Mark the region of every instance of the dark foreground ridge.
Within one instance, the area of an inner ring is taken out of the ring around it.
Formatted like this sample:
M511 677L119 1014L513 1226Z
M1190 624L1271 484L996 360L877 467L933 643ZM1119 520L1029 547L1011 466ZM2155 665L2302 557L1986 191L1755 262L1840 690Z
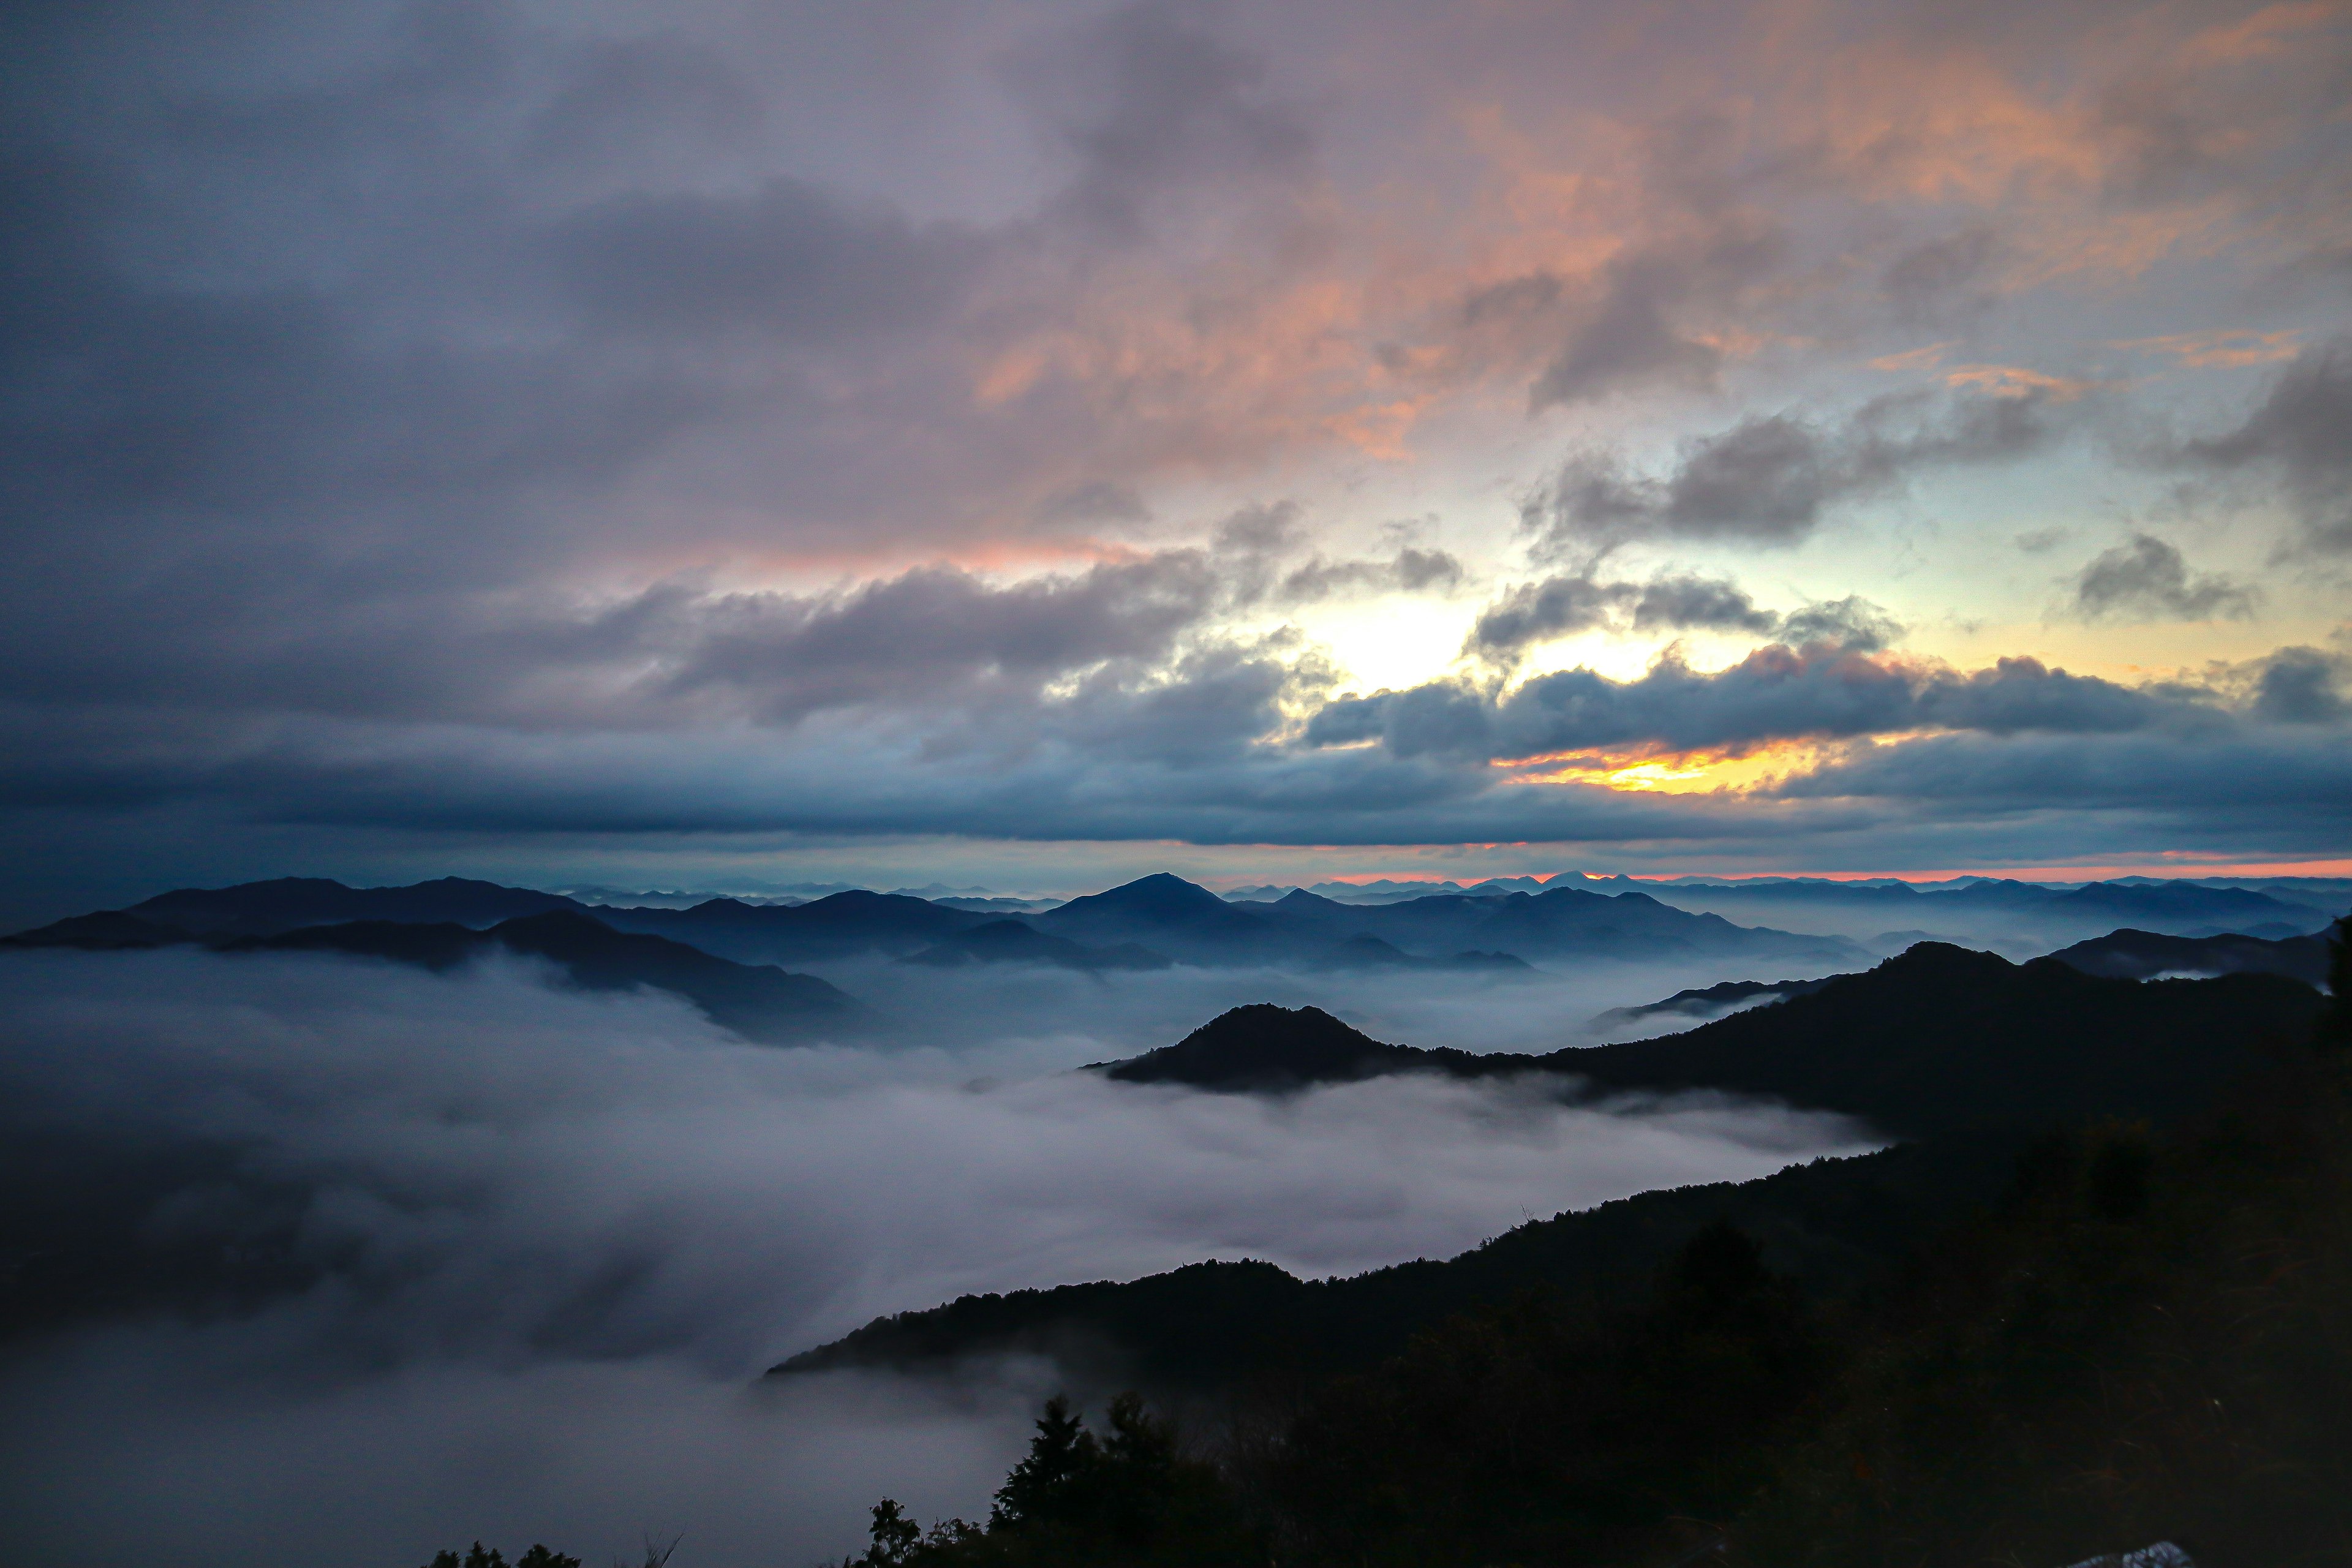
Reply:
M2147 979L2162 975L2208 975L2238 973L2282 974L2316 986L2325 980L2328 963L2328 942L2323 934L2273 939L2230 932L2200 937L2176 936L2126 928L2059 950L2049 956L2088 973L2131 979Z
M620 991L644 986L680 995L717 1023L749 1039L778 1043L854 1022L861 1009L847 994L822 979L771 967L740 964L660 937L620 931L583 913L561 909L503 921L484 931L452 922L415 923L374 919L299 928L268 934L211 937L121 911L79 917L5 940L9 945L68 947L111 951L200 943L218 952L321 952L383 959L444 973L500 950L547 960L574 986L592 991Z
M1096 1069L1118 1081L1268 1092L1414 1070L1467 1077L1555 1072L1620 1093L1712 1087L1851 1113L1916 1142L1862 1158L1821 1161L1755 1182L1657 1192L1523 1226L1448 1262L1417 1261L1342 1281L1302 1282L1267 1263L1208 1263L1143 1280L975 1297L883 1320L781 1364L780 1373L861 1365L911 1366L1003 1352L1050 1352L1069 1363L1122 1369L1137 1383L1174 1389L1228 1386L1292 1365L1340 1369L1369 1364L1451 1313L1535 1286L1608 1297L1639 1286L1696 1229L1721 1219L1759 1238L1774 1268L1827 1291L1851 1289L1958 1211L1996 1193L2020 1151L2052 1127L2106 1117L2166 1123L2196 1110L2235 1077L2307 1037L2325 1003L2311 987L2268 974L2143 984L2095 977L2045 960L2017 966L1992 955L1926 943L1864 973L1665 1039L1530 1056L1480 1055L1377 1042L1318 1009L1234 1008L1173 1046Z
M1653 1093L1707 1088L1853 1114L1899 1135L2101 1114L2161 1117L2180 1113L2238 1067L2244 1040L2300 1037L2319 1001L2308 985L2269 973L2143 984L2093 975L2051 959L2023 963L1938 943L1922 943L1864 973L1835 977L1779 1001L1663 1038L1533 1055L1417 1047L1377 1042L1318 1009L1255 1005L1231 1010L1175 1045L1096 1068L1118 1081L1173 1084L1225 1092L1281 1089L1416 1070L1467 1079L1544 1072L1576 1077L1602 1090Z
M2229 1069L2188 1115L2121 1122L2105 1107L2033 1131L2034 1107L2016 1104L2009 1126L1951 1130L1862 1159L1819 1162L1754 1183L1654 1194L1520 1228L1447 1264L1415 1263L1345 1280L1303 1283L1264 1263L1202 1264L1134 1283L978 1298L881 1322L780 1370L945 1361L982 1347L1045 1352L1095 1401L1108 1374L1129 1384L1092 1426L1066 1397L1050 1400L985 1521L919 1523L887 1497L873 1509L872 1547L845 1568L950 1568L982 1564L1471 1568L1507 1563L1806 1564L1820 1568L2113 1563L2118 1550L2176 1542L2200 1562L2319 1568L2352 1540L2352 965L2338 932L2326 1005L2311 992L2299 1040L2223 1026L2211 1056ZM1361 1070L1361 1047L1311 1018L1294 1059ZM2125 1058L2114 1087L2144 1091ZM2179 1004L2198 992L2149 986Z

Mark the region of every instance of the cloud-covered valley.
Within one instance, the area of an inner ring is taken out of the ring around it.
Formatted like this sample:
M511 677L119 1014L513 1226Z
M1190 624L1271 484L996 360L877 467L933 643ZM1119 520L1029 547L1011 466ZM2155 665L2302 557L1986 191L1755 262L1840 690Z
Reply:
M977 1509L1051 1369L983 1366L952 1387L848 1384L754 1395L762 1367L878 1315L976 1291L1139 1275L1210 1256L1265 1258L1311 1276L1458 1251L1527 1217L1660 1185L1747 1176L1869 1140L1837 1119L1705 1100L1580 1108L1537 1088L1387 1079L1275 1100L1137 1089L1065 1069L1166 1037L1153 1013L1210 999L1096 993L1092 1008L1003 986L992 1026L921 1026L875 1046L782 1050L743 1045L673 1002L551 990L532 970L492 964L452 979L341 960L178 953L9 955L10 1010L0 1048L20 1220L65 1253L62 1297L96 1274L99 1287L11 1352L5 1378L16 1420L8 1507L30 1561L131 1562L169 1539L177 1562L237 1562L264 1519L291 1553L395 1563L488 1531L601 1531L570 1549L625 1552L636 1529L688 1530L698 1562L813 1558L847 1544L867 1492L915 1477L932 1508ZM1537 1005L1487 1015L1471 987L1433 1000L1423 979L1420 1021L1476 1018L1493 1039L1542 1038ZM987 984L940 994L940 1016L990 1016ZM1549 990L1552 1009L1614 996Z

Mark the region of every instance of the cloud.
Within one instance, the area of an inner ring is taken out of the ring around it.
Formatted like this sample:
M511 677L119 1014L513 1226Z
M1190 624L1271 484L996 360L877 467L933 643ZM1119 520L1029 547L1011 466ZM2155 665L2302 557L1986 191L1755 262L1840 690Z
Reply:
M1824 426L1788 414L1751 415L1716 434L1684 442L1670 470L1655 477L1633 473L1612 454L1589 454L1570 460L1549 489L1523 508L1523 520L1544 549L1558 552L1614 541L1656 539L1787 545L1809 535L1836 504L1899 489L1914 473L1938 468L2011 462L2042 450L2058 438L2064 423L2048 389L2038 385L1999 395L1939 399L1904 394L1874 399L1837 425Z
M1056 202L1058 212L1093 232L1127 244L1147 237L1155 208L1192 188L1222 183L1287 182L1305 172L1313 142L1298 111L1265 92L1265 64L1206 26L1202 7L1160 0L1127 5L1041 50L1024 64L1022 79L1039 103L1049 107L1079 166Z
M1598 629L1640 633L1668 630L1772 633L1783 626L1782 617L1757 607L1748 594L1732 582L1688 574L1661 575L1645 584L1603 582L1588 573L1557 575L1515 587L1480 615L1465 644L1465 652L1507 667L1539 643Z
M1882 630L1868 606L1826 605L1807 619L1818 630L1860 627L1853 646L1828 641L1766 646L1722 671L1702 674L1670 650L1639 679L1618 682L1585 668L1537 676L1500 696L1458 682L1335 700L1315 714L1305 732L1309 744L1337 745L1377 738L1393 754L1480 761L1647 744L1685 752L1802 738L1844 738L1949 727L2006 735L2033 731L2084 734L2124 731L2200 718L2210 710L2194 693L2134 689L2016 658L1966 675L1939 664L1876 652Z
M663 691L681 696L724 689L764 719L791 719L824 707L877 701L954 701L978 682L1002 680L1031 688L1072 671L1115 660L1156 662L1215 605L1222 586L1206 556L1172 552L1130 563L1100 564L1076 577L1045 575L998 587L955 570L929 567L813 602L770 595L725 595L698 605L691 643L658 683ZM626 622L625 606L611 618Z
M868 346L931 326L979 279L986 257L976 237L942 226L921 231L885 207L862 212L801 182L776 179L741 196L692 193L635 194L616 197L566 216L548 237L556 277L588 321L596 327L663 342L748 332L790 343Z
M2247 330L2215 330L2119 341L2113 347L2172 355L2182 368L2242 368L2294 359L2301 351L2294 341L2300 333L2295 328L2268 332Z
M2337 337L2305 349L2279 374L2254 411L2233 431L2181 444L2173 456L2183 464L2219 471L2255 473L2277 483L2300 514L2308 548L2331 554L2352 551L2352 337Z
M2196 620L2250 617L2260 599L2257 591L2222 575L2190 573L2178 547L2145 533L2099 554L2075 579L2074 609L2085 619L2130 616Z
M1263 1256L1318 1274L1462 1249L1525 1216L1652 1186L1746 1177L1864 1142L1842 1120L1694 1100L1601 1112L1512 1088L1391 1079L1275 1101L1129 1088L1055 1069L1121 1050L1157 986L1034 1032L1017 981L933 997L947 1031L913 1028L899 1048L779 1050L741 1046L661 1000L562 993L506 965L446 979L369 963L159 954L0 963L0 1111L18 1234L43 1230L144 1285L175 1278L201 1303L224 1267L248 1289L234 1310L158 1308L20 1345L0 1376L14 1412L0 1476L16 1562L244 1563L260 1539L306 1560L421 1559L453 1542L541 1540L586 1556L633 1550L641 1530L684 1531L699 1561L835 1558L862 1536L866 1505L911 1481L926 1511L980 1511L1055 1374L1041 1366L983 1367L936 1386L848 1377L759 1391L763 1367L884 1311L931 1305L958 1292L1131 1276L1211 1256Z
M1909 321L1937 321L1980 313L1993 303L1992 274L2000 247L2000 232L1990 225L1977 224L1914 247L1886 264L1880 276L1880 287L1900 319ZM1874 369L1917 368L1916 364L1874 362Z
M2341 689L2352 668L2352 658L2306 646L2279 649L2260 664L2253 709L2260 717L2278 723L2319 725L2339 723L2349 710Z

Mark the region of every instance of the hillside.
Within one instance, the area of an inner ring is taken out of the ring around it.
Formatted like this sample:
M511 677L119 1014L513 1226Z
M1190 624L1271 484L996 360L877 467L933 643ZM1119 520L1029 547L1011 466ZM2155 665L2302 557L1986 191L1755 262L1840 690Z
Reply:
M2043 1121L2088 1113L2176 1115L2264 1042L2301 1037L2321 1004L2310 987L2273 974L2141 983L2095 976L2048 959L2017 966L1995 955L1925 942L1874 967L1664 1038L1529 1055L1431 1049L1375 1042L1318 1010L1256 1006L1233 1010L1177 1044L1100 1068L1115 1079L1228 1091L1339 1081L1388 1072L1433 1071L1463 1078L1554 1072L1608 1090L1655 1092L1703 1088L1771 1098L1863 1117L1895 1134L1915 1135L1968 1126Z
M1171 1047L1093 1068L1118 1081L1260 1093L1412 1070L1454 1074L1577 1073L1611 1089L1655 1091L1709 1084L1851 1112L1918 1140L1870 1156L1821 1161L1754 1182L1649 1194L1519 1227L1452 1261L1410 1263L1344 1281L1298 1282L1268 1265L1219 1265L1139 1281L971 1298L885 1320L782 1363L780 1373L860 1364L910 1364L1013 1349L1072 1355L1158 1386L1225 1385L1292 1365L1348 1366L1392 1352L1422 1328L1469 1305L1538 1285L1606 1297L1633 1287L1700 1226L1726 1219L1761 1241L1773 1267L1824 1289L1849 1287L1889 1264L1935 1225L1998 1192L2017 1153L2051 1128L2107 1116L2169 1122L2206 1106L2222 1087L2306 1038L2324 1004L2311 988L2269 975L2136 984L1930 945L1800 996L1661 1040L1528 1056L1486 1056L1376 1042L1318 1009L1235 1008Z
M822 979L766 965L743 965L660 937L618 931L585 913L558 909L505 921L481 931L457 923L367 920L303 927L261 935L222 935L218 922L207 935L122 912L79 917L6 940L19 947L58 946L105 951L200 943L220 952L325 952L388 960L444 973L499 950L547 960L575 987L604 992L646 986L683 996L715 1022L750 1039L780 1043L855 1025L862 1010L849 995ZM258 924L263 916L229 911L225 920Z

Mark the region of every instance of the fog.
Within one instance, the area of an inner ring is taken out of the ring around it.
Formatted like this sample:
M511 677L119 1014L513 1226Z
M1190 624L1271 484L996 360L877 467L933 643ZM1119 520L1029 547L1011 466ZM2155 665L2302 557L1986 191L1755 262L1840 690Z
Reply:
M861 1540L865 1508L887 1490L924 1513L981 1514L1055 1371L1033 1360L971 1367L939 1382L846 1375L759 1385L762 1368L872 1318L972 1291L1137 1276L1204 1258L1263 1258L1311 1276L1458 1251L1525 1219L1665 1184L1751 1176L1870 1140L1837 1118L1702 1099L1593 1107L1562 1103L1548 1085L1395 1079L1272 1100L1118 1085L1063 1068L1171 1039L1235 999L1303 1000L1269 977L1186 972L1103 980L1046 973L927 975L875 968L898 1030L873 1042L786 1050L745 1045L668 998L564 992L524 964L493 964L449 976L319 956L232 959L190 952L13 954L0 961L0 1119L23 1205L66 1213L110 1183L148 1182L112 1246L127 1255L272 1249L281 1268L232 1309L166 1310L159 1297L16 1342L1 1369L0 1502L18 1563L415 1564L477 1536L512 1552L536 1538L598 1563L681 1531L678 1567L835 1561ZM1364 990L1355 1018L1412 1044L1564 1044L1597 1003L1648 999L1646 973L1591 986L1434 977Z

